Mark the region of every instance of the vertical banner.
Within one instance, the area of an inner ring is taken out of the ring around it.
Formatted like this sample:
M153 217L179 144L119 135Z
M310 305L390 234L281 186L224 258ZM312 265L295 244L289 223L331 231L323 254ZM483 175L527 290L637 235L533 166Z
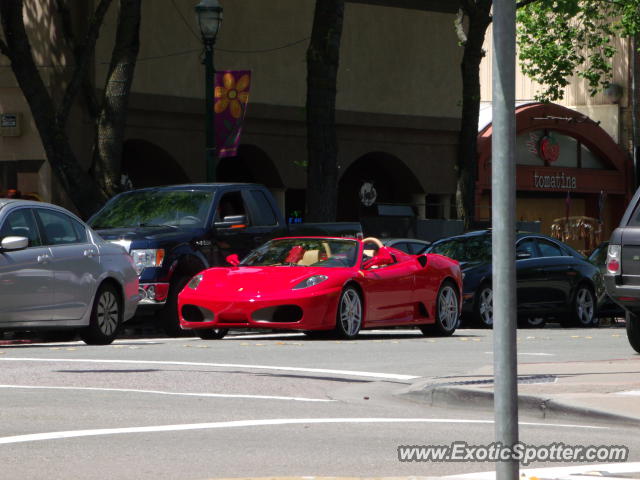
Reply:
M251 82L251 71L243 70L241 71L218 71L215 75L214 105L215 117L215 138L219 158L236 156L248 102Z

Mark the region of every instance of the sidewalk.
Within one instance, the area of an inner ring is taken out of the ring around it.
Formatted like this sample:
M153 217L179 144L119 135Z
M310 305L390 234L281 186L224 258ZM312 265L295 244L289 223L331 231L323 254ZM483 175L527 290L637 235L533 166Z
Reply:
M640 426L640 355L616 360L555 363L522 363L518 365L518 385L519 409L521 413L538 417L564 419L573 418L583 421L615 423ZM431 378L415 383L402 393L411 399L437 406L459 406L468 408L472 404L477 408L493 409L493 367L485 367L464 376Z

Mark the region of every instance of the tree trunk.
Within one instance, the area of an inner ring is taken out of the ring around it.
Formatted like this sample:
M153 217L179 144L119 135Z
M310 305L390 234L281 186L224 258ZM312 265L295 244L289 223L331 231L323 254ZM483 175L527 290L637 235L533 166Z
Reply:
M72 151L65 129L66 117L59 117L51 97L34 62L22 15L23 5L22 0L1 0L0 5L0 16L7 47L1 50L10 58L13 72L29 105L49 162L56 176L78 210L83 217L87 217L98 209L105 200L98 191L96 183L81 167Z
M461 67L462 79L462 110L461 127L459 135L456 168L457 177L456 204L458 218L464 219L464 229L471 229L475 218L475 184L477 169L477 144L479 113L481 96L480 87L480 64L484 55L483 47L486 31L491 21L490 12L492 2L488 0L475 1L473 8L465 8L465 13L469 20Z
M307 53L307 98L306 102L308 163L307 172L307 221L334 221L336 216L338 183L337 154L338 150L335 120L335 109L340 42L342 33L344 13L344 0L316 0L314 19L311 41Z
M93 153L93 168L96 179L102 191L108 198L121 191L121 169L123 145L125 131L127 108L139 47L139 33L141 14L141 0L121 0L116 37L99 117Z

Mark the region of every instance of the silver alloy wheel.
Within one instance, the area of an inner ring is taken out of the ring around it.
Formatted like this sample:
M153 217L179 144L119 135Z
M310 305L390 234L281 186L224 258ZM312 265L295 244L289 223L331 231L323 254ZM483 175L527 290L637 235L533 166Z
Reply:
M486 287L481 290L479 297L479 301L478 310L482 321L484 325L489 326L493 326L493 308L492 299L493 293L491 287Z
M97 310L96 308L97 325L99 329L105 336L109 336L113 334L118 326L119 318L119 306L116 296L109 290L102 291L98 301Z
M589 288L581 286L576 295L575 308L576 317L581 325L591 325L593 322L595 313L593 296Z
M340 302L340 312L339 312L342 329L346 335L346 336L351 337L355 336L361 328L362 318L362 303L359 295L353 288L348 288L342 294Z
M440 323L445 330L449 331L456 328L459 315L459 310L458 299L455 291L451 286L447 285L440 290L438 302L438 317Z

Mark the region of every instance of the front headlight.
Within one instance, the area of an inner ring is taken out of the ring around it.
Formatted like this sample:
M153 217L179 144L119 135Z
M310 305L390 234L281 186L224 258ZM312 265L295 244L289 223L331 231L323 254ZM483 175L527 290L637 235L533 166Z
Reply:
M161 266L165 253L164 249L139 249L137 250L132 250L130 254L133 260L135 270L139 275L145 267L157 267Z
M188 282L187 286L191 289L196 289L201 282L203 278L203 274L199 274L195 276Z
M318 284L328 279L328 276L324 275L315 275L311 277L310 277L293 287L293 289L301 289L306 288L317 285Z

